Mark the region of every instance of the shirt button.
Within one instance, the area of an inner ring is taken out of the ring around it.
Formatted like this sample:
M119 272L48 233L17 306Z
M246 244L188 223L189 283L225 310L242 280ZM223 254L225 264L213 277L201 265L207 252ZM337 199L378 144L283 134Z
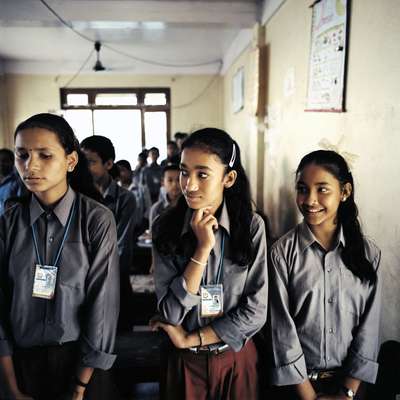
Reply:
M335 333L334 332L334 331L331 327L329 330L330 335L331 334Z
M328 300L329 301L327 302L332 304L334 301L334 299L333 298L329 298Z
M327 271L329 274L331 272L331 268L328 268Z
M46 213L46 217L49 221L50 220L52 216L49 212L47 215Z
M327 360L330 361L331 359L331 357L327 357Z
M49 241L51 244L54 240L54 237L50 236L52 237L49 237Z

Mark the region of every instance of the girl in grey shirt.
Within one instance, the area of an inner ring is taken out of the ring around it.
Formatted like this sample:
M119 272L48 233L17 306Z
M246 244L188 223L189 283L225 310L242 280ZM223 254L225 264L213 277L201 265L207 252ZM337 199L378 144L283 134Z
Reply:
M183 194L176 206L163 213L154 223L153 232L154 273L158 306L162 319L151 323L154 329L163 329L172 341L173 348L168 357L166 399L247 399L252 400L257 398L257 352L251 337L262 328L266 319L267 305L267 285L266 242L264 222L259 215L253 213L250 196L249 184L242 165L238 145L226 132L213 128L207 128L191 134L182 146L180 181Z
M300 161L296 174L297 205L304 218L303 222L276 242L271 250L270 289L270 321L273 360L272 373L272 384L281 386L279 398L299 398L303 400L322 399L341 399L362 398L361 390L357 394L361 381L374 383L376 378L381 292L378 270L380 259L380 250L363 235L357 217L357 209L354 199L354 184L352 175L343 157L332 151L321 151L311 152Z
M92 374L95 369L107 370L111 367L116 357L113 353L119 306L119 273L115 223L112 213L104 206L75 190L80 189L92 196L95 192L84 157L79 159L79 144L71 128L63 118L50 114L38 114L21 123L16 129L15 136L16 167L30 194L10 208L0 219L0 398L15 399L60 399L81 400L89 394L93 388Z

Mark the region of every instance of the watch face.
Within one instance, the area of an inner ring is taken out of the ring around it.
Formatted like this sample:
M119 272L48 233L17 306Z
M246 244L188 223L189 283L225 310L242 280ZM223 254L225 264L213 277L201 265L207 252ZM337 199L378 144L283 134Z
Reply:
M342 389L347 398L353 399L355 395L355 392L351 389L344 387Z

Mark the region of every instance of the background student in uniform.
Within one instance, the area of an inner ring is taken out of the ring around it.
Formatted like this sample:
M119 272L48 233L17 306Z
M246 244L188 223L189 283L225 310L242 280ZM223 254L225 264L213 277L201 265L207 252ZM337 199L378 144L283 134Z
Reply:
M90 177L84 158L79 158L79 144L67 122L61 117L50 114L37 114L21 123L15 131L16 167L30 194L0 216L0 398L21 399L82 399L89 381L86 398L90 398L90 391L94 389L91 379L94 369L109 369L116 358L113 353L119 305L119 273L115 222L109 209L79 192L94 194L95 190L91 181L81 181L80 177Z
M377 359L379 340L379 327L381 296L380 280L378 270L381 254L375 244L363 235L357 217L358 213L354 198L354 183L352 174L342 156L332 151L319 151L308 154L301 160L296 173L297 205L304 218L303 222L275 243L271 251L270 290L270 312L273 362L272 383L281 387L276 398L301 399L340 399L363 398L361 382L375 383L378 368Z
M173 350L168 356L165 397L173 399L257 399L257 351L251 338L265 323L267 311L267 276L265 228L261 217L253 213L248 180L241 164L240 153L237 143L225 132L213 127L196 131L184 142L182 150L180 182L183 194L176 206L163 213L153 224L153 244L156 292L162 321L152 320L153 329L164 329L173 344Z
M149 165L146 166L143 170L143 184L147 186L149 190L151 198L152 204L158 201L160 192L161 182L162 168L157 161L159 157L159 150L156 146L149 149L148 155L151 161Z
M114 167L115 151L113 144L108 138L99 135L95 135L85 138L81 143L82 150L86 156L89 165L89 169L93 177L96 186L103 196L103 202L113 213L116 221L118 246L121 276L120 278L121 288L121 305L119 329L124 330L130 328L130 308L132 296L132 291L129 278L129 270L133 267L133 262L135 239L135 229L139 224L136 206L136 200L133 193L120 186L112 178L110 171Z
M10 149L4 148L0 150L0 216L5 210L5 206L8 199L16 197L21 196L26 193L26 190L14 167L14 153Z
M120 160L115 163L119 169L119 180L118 182L121 186L130 191L135 195L136 202L136 206L138 218L138 224L136 230L138 234L134 236L136 237L143 233L148 226L149 213L151 206L151 200L149 191L147 187L142 183L140 179L134 179L133 172L130 163L126 160Z
M176 205L179 198L182 193L179 181L180 169L179 165L175 164L169 164L165 166L164 165L163 169L161 181L161 185L164 190L163 190L159 200L151 207L149 220L150 224L150 231L155 218L158 216L166 209L169 207L172 207Z

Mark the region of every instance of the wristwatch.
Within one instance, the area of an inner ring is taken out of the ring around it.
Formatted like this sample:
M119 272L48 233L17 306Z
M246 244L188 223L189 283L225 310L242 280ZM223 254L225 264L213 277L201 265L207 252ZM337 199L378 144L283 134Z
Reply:
M350 399L354 399L355 396L355 392L351 389L348 388L344 386L341 389L342 391L345 395L347 397Z

